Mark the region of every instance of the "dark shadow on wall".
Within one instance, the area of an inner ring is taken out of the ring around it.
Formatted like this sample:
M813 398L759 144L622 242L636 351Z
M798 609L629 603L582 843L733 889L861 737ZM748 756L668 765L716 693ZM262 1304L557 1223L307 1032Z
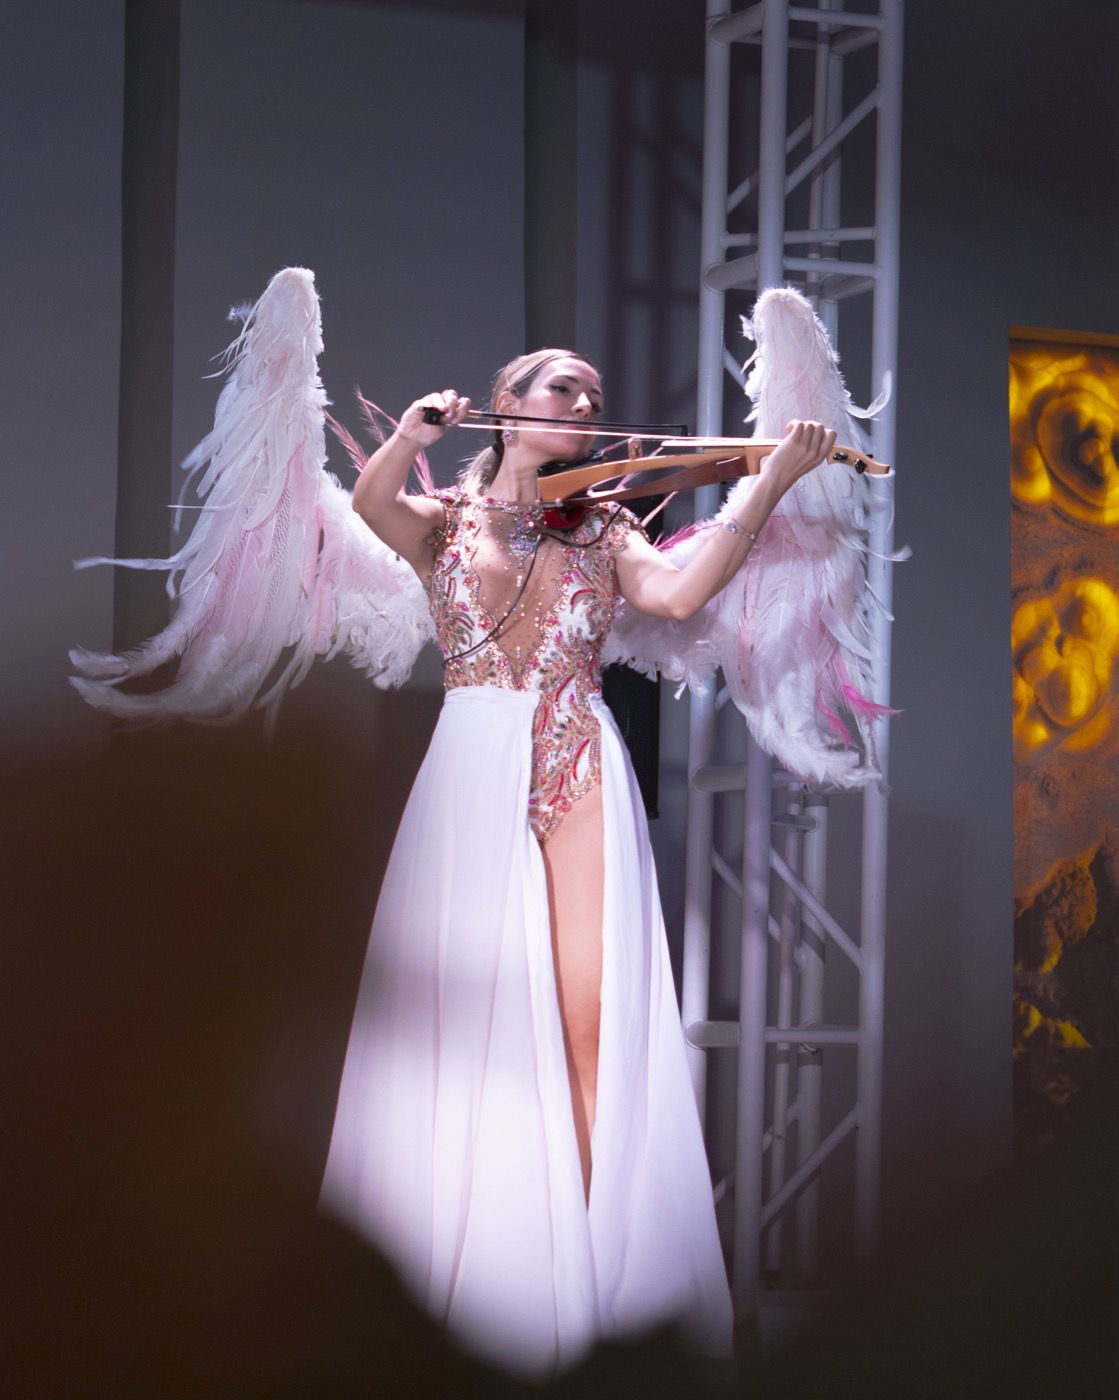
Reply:
M680 421L695 429L697 302L695 271L698 266L701 151L697 113L682 110L679 76L621 60L612 75L608 130L601 135L609 157L610 220L606 228L606 280L612 298L605 329L601 367L611 395L622 399L623 413L661 421Z
M889 926L894 942L887 950L883 1126L883 1221L887 1236L924 1214L930 1201L956 1192L960 1173L969 1178L965 1144L961 1143L961 1116L967 1097L953 1091L966 1038L967 950L961 945L966 931L961 904L967 858L963 835L955 826L898 795L892 803ZM1006 1082L1009 1086L1010 1046L1007 1042ZM903 939L905 948L894 953L894 945ZM1009 1105L1005 1127L1009 1133Z

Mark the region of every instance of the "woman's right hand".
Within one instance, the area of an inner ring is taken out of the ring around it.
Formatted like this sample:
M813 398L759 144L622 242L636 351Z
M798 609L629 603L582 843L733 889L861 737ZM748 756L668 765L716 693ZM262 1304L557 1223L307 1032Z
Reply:
M396 431L397 436L406 440L420 449L425 449L442 438L448 428L462 421L471 407L470 398L461 398L454 389L429 394L415 401L402 415ZM429 408L437 409L442 415L442 422L433 424L424 421L423 412Z
M448 428L462 421L470 407L470 399L462 398L453 390L427 394L408 406L392 434L367 461L353 489L353 508L387 546L411 565L421 579L426 578L433 561L432 531L444 521L444 509L438 499L422 492L410 493L405 489L408 476L418 454L444 436ZM442 418L438 423L425 423L424 409L436 409Z

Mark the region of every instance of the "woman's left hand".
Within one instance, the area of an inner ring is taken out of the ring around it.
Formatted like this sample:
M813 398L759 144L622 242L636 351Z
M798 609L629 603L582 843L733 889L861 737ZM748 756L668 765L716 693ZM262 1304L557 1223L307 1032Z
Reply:
M798 480L824 461L830 453L836 441L836 432L816 422L796 420L787 425L786 435L770 455L762 463L760 477L771 483L782 495Z

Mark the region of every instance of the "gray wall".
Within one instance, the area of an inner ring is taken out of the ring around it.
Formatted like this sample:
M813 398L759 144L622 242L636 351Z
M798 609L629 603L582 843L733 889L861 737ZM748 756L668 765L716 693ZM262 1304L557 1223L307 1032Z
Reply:
M909 6L907 14L898 444L898 538L912 544L915 558L895 571L894 702L904 710L893 737L886 1160L887 1195L910 1207L924 1195L988 1175L1008 1157L1010 1136L1011 809L1007 339L1012 324L1115 332L1119 325L1119 291L1114 234L1119 214L1119 143L1107 77L1119 42L1119 13L1108 3L1069 5L1036 0L1023 4Z
M363 1323L370 1298L395 1320L408 1356L428 1355L421 1325L397 1312L390 1282L340 1242L305 1233L367 920L397 813L438 702L432 663L405 696L376 696L341 664L320 669L285 708L276 745L264 749L255 728L105 744L106 727L65 688L65 647L111 642L113 583L108 573L73 575L71 558L112 549L116 484L124 3L7 3L0 12L4 306L4 619L3 745L11 763L7 810L28 879L15 906L26 930L2 1055L33 1150L6 1205L20 1207L14 1258L52 1261L18 1317L31 1347L71 1327L123 1395L190 1374L198 1346L227 1377L275 1368L272 1394L299 1393L300 1376L377 1376L386 1344ZM325 308L324 378L341 411L355 382L392 410L431 385L484 395L491 370L523 345L525 180L575 204L575 248L547 299L530 288L531 324L565 330L604 368L613 413L692 418L702 5L581 5L575 47L548 70L566 94L543 166L524 168L524 9L519 0L400 4L310 0L183 0L174 275L174 458L207 430L217 386L201 377L231 334L223 314L289 261L315 268ZM1111 5L943 1L908 14L897 535L915 554L896 574L893 767L884 1185L889 1233L902 1236L934 1193L965 1195L1006 1164L1010 1139L1010 803L1006 341L1011 323L1115 331L1119 313L1113 250L1118 176L1108 63L1117 39ZM680 787L655 832L669 914L679 909ZM680 779L683 708L666 699L664 774ZM35 1132L44 1104L72 1128L66 1149ZM265 1194L274 1227L246 1226L243 1198ZM152 1315L173 1321L173 1362L149 1340ZM77 1189L67 1153L101 1164ZM52 1375L81 1375L57 1346ZM224 1296L206 1302L214 1272L229 1280ZM103 1299L92 1323L83 1296Z
M110 643L112 581L108 574L75 576L73 558L111 549L116 498L116 435L120 326L120 161L123 107L124 1L44 7L33 0L10 0L0 12L0 182L3 198L0 240L5 333L0 342L0 421L4 426L2 460L6 505L0 524L0 555L3 571L3 677L0 683L0 746L7 757L66 752L105 728L68 695L66 651L78 638L97 648Z

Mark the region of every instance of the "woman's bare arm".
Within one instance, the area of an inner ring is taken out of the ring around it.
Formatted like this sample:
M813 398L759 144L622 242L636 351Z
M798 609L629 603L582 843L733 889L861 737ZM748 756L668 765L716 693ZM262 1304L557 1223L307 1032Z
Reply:
M433 530L443 523L443 510L439 502L425 496L408 494L404 489L409 470L419 452L439 440L450 426L462 420L470 406L470 399L462 399L452 390L428 395L412 404L402 416L396 430L368 460L353 490L353 508L387 546L408 562L422 579L427 575L435 559L430 539ZM428 424L423 421L423 409L430 407L438 408L444 417L441 424Z
M758 479L734 521L735 529L719 528L689 562L681 569L635 533L617 559L617 573L621 594L633 607L652 615L684 620L694 615L707 601L728 584L743 563L752 542L785 492L800 478L824 460L834 445L836 434L817 423L796 422L789 425L787 435L764 462Z

